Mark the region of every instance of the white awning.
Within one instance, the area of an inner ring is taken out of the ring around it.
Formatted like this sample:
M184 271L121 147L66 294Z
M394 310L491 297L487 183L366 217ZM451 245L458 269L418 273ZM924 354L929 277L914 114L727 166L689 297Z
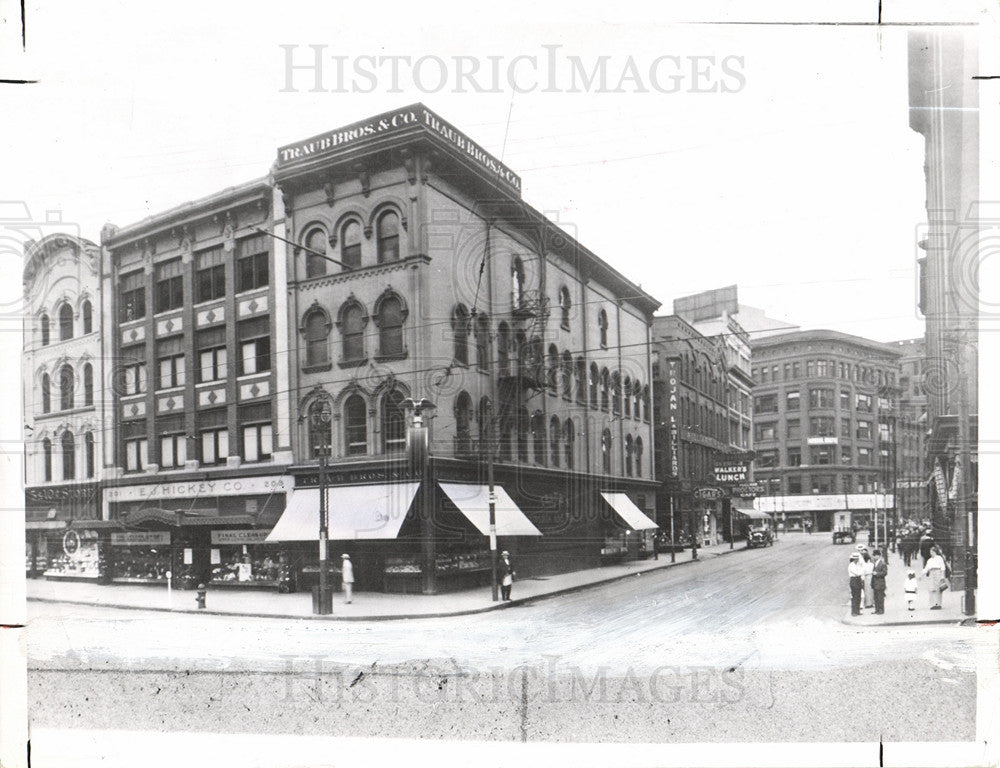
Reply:
M617 492L601 492L601 495L629 527L631 529L636 531L654 529L659 527L656 523L642 512L625 493Z
M489 535L489 486L446 483L439 483L441 488L464 515L482 534ZM502 487L495 485L495 510L496 532L498 536L541 536L541 532L532 524Z
M380 485L332 486L327 489L329 534L329 540L386 539L396 538L416 494L419 482ZM293 541L316 541L319 535L319 488L293 489L283 514L266 538L266 542Z
M747 517L755 519L770 519L772 515L750 508L732 507L735 511Z

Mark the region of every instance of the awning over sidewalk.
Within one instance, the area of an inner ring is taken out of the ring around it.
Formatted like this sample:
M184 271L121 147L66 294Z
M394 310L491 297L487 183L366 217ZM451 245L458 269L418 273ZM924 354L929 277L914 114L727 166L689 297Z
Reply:
M419 487L419 482L380 485L336 486L327 488L329 540L392 539L397 537ZM292 490L285 510L266 539L267 542L294 541L316 541L319 535L319 487Z
M733 507L734 511L749 518L756 519L771 519L771 515L767 513L756 510L752 508Z
M601 496L615 511L619 515L629 528L635 531L654 529L659 527L656 523L642 512L625 493L617 492L601 492Z
M489 486L446 483L439 483L440 487L463 514L482 534L489 535ZM496 532L498 536L541 536L541 532L532 524L502 487L495 484L494 489L496 497L495 510Z

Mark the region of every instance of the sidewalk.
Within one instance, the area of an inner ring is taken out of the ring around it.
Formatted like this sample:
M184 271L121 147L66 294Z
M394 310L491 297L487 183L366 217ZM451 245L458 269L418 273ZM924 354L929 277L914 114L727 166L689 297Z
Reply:
M374 592L355 592L353 604L345 604L342 593L334 593L334 614L329 616L313 615L311 592L279 594L273 591L239 590L230 588L208 589L206 610L197 610L194 590L172 590L169 595L165 586L123 585L105 585L32 579L27 581L27 597L28 601L93 605L132 609L239 616L328 620L379 620L438 617L473 614L506 608L662 569L694 562L689 550L677 554L676 563L672 564L669 553L660 553L658 561L651 558L622 564L515 581L510 602L492 602L490 586L472 590L434 595L409 595ZM698 549L699 561L745 550L745 543L738 541L732 551L727 543Z
M911 566L907 568L899 554L890 552L887 556L888 566L885 611L883 615L875 615L872 609L862 608L861 616L852 616L848 599L843 622L850 625L863 626L891 626L929 624L956 624L968 618L962 612L962 594L947 590L942 593L942 610L931 610L928 591L929 581L922 573L921 559L918 555L911 562ZM908 570L913 570L917 574L918 589L913 612L907 609L904 584ZM844 565L845 592L846 580L847 554L845 552Z

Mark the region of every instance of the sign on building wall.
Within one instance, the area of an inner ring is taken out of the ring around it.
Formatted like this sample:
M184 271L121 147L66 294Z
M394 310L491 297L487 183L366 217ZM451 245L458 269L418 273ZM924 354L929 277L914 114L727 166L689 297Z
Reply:
M678 414L679 410L677 370L679 359L670 357L667 361L668 371L668 415L669 475L674 478L679 477L679 433Z
M270 530L262 529L239 529L237 530L213 530L211 533L211 544L216 545L232 545L255 544L264 542Z
M715 481L721 484L731 485L746 482L749 476L749 462L725 462L714 466Z
M105 488L105 499L110 502L144 501L153 500L188 499L206 497L267 494L272 493L290 492L294 487L293 477L286 475L272 476L245 477L221 480L189 481L114 487Z
M111 532L111 544L114 546L158 546L169 545L171 542L171 536L170 532Z

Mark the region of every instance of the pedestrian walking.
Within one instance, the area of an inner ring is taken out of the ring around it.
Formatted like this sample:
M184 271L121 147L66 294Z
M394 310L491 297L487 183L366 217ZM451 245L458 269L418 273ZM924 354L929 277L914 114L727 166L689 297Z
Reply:
M927 578L930 606L933 611L942 609L941 601L942 593L948 586L946 575L947 566L939 548L934 546L924 568L924 574Z
M861 603L863 587L863 570L861 566L860 555L857 553L851 553L848 567L849 585L851 597L851 614L855 616L860 615L861 611Z
M352 598L354 579L353 565L348 554L344 553L342 556L342 582L347 604L352 603Z
M874 593L872 583L872 578L874 570L874 563L866 547L861 553L861 565L863 573L863 583L864 605L865 609L874 607Z
M910 567L913 557L917 554L920 535L916 529L907 529L903 537L903 558L905 567Z
M513 569L510 559L509 552L503 551L501 554L502 561L500 564L500 572L502 577L501 584L502 599L510 602L513 579L516 573Z
M907 607L909 611L914 611L918 587L918 582L914 570L909 570L904 585L904 593L906 597Z
M876 549L873 554L874 558L873 572L871 578L871 583L874 595L874 600L875 614L885 614L885 606L886 577L888 568L887 562L880 549Z
M926 568L928 561L932 554L932 550L935 545L931 529L925 529L923 533L919 538L918 549L923 562L922 567Z

